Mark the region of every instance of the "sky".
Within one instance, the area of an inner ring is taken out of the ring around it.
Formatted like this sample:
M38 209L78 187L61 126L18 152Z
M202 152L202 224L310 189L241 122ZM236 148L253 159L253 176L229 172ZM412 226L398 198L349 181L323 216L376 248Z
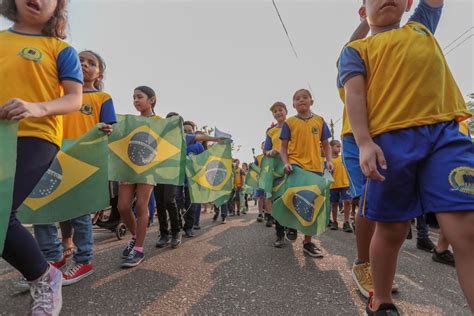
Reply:
M69 8L70 35L68 41L78 50L91 49L103 56L108 67L105 77L105 91L112 95L118 114L137 114L132 103L133 89L140 85L148 85L157 91L158 98L156 114L163 116L172 111L178 112L187 120L191 120L200 125L214 126L233 135L235 143L243 147L233 155L245 162L252 159L252 148L258 149L273 118L269 109L274 102L281 101L287 104L291 115L295 114L292 104L292 95L297 89L312 87L315 104L312 111L335 123L335 136L339 138L341 126L342 106L336 88L336 62L339 52L359 23L358 11L360 0L275 0L299 57L295 57L280 23L271 0L177 0L171 1L151 0L71 0ZM447 0L436 36L443 48L474 25L474 0ZM449 65L463 94L474 92L473 36L447 55ZM450 47L447 51L474 32L473 29ZM8 27L12 23L0 19L1 29Z

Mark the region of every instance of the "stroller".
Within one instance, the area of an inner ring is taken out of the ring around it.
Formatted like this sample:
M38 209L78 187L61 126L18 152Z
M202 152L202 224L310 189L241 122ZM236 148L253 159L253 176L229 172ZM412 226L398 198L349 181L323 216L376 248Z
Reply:
M112 232L114 232L118 240L122 240L127 233L127 229L125 224L121 220L120 215L118 209L118 182L109 182L110 202L110 206L107 208L96 213L92 222L100 228L109 230Z

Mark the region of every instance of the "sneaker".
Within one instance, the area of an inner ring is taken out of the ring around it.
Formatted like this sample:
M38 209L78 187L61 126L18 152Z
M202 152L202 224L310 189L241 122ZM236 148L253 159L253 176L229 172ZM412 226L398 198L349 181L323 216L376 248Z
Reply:
M433 251L432 260L436 262L448 265L455 267L455 259L452 252L450 250L446 250L440 253L436 252L436 247Z
M314 243L310 242L304 244L303 249L304 253L312 257L317 258L321 258L324 256L321 249L318 248Z
M293 241L295 241L297 238L297 231L293 229L289 229L287 232L286 236L288 240Z
M141 263L144 259L144 253L132 249L127 259L122 263L121 267L124 268L128 268L135 267Z
M369 298L370 291L373 290L373 283L371 274L370 269L370 262L359 264L353 263L352 268L352 275L353 279L362 295L367 298Z
M226 218L223 218L221 224L226 224Z
M92 263L84 264L79 263L75 263L69 267L66 272L63 273L63 286L66 286L71 285L78 282L94 273L93 267Z
M352 233L353 231L349 222L345 222L343 225L343 231L348 233Z
M54 261L49 261L49 264L56 268L56 269L60 269L66 265L66 259L67 258L63 257L64 258L59 261L53 262Z
M135 239L131 239L128 243L124 250L123 249L122 255L122 259L127 259L130 253L134 247L136 242L136 240Z
M406 238L408 240L412 240L413 238L412 230L411 227Z
M162 248L166 246L166 245L170 243L170 239L169 235L165 234L167 235L162 234L164 235L160 235L160 239L158 240L156 244L156 248Z
M330 219L327 226L327 228L330 228L332 226L332 222Z
M266 227L273 227L273 219L270 215L269 217L268 215L266 223Z
M194 237L194 234L192 229L186 229L184 230L185 232L185 237L190 238Z
M48 270L40 279L30 283L30 292L33 300L32 307L32 316L59 315L62 307L62 273L58 269L51 265Z
M194 225L193 228L195 230L199 230L202 228L198 225Z
M424 238L422 239L418 239L417 242L417 248L424 251L429 252L431 253L436 247L434 243L428 238Z
M263 214L260 213L257 218L257 222L263 222Z
M400 314L397 309L395 305L390 303L382 303L376 311L375 311L371 309L373 300L373 291L371 291L370 296L368 302L366 306L366 310L365 315L372 316L376 316L380 315L381 316L385 315L388 316L399 316Z
M218 215L220 214L216 213L215 214L212 219L213 222L216 222L218 218Z
M171 247L173 248L177 248L181 243L181 233L176 233L178 234L173 234L171 237Z
M284 244L284 237L277 237L276 241L273 243L274 247L278 248L282 248Z
M338 230L338 223L336 222L332 222L331 225L330 229L333 230Z

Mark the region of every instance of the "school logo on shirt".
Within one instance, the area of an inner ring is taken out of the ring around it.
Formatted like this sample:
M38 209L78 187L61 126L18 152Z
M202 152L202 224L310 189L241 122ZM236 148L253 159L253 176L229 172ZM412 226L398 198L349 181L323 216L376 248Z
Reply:
M28 47L24 48L18 53L18 56L22 57L27 60L32 61L33 61L38 64L42 61L44 57L43 53L39 50L34 48Z
M86 115L91 116L93 114L92 109L92 105L87 104L83 104L81 107L80 112Z
M460 191L464 193L474 195L474 168L466 167L460 167L451 171L449 177L449 181L454 191Z
M412 26L412 29L416 32L423 35L427 36L429 35L428 31L424 29L417 26Z
M312 126L311 131L313 135L317 135L318 133L318 128L317 127L313 127Z

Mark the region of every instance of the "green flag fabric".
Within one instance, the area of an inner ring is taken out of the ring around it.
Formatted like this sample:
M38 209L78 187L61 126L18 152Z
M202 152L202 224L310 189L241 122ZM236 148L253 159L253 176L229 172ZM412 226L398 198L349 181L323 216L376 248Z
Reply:
M227 194L222 196L216 200L214 201L214 205L219 208L223 205L228 202L231 197L231 193L229 193Z
M305 171L300 168L294 168L293 172L286 177L284 184L285 189L283 194L274 202L272 210L272 215L281 225L298 230L306 235L313 236L321 234L325 231L329 221L330 207L330 183L327 179L307 171Z
M254 189L257 189L258 187L258 180L260 172L260 168L253 163L252 162L249 166L249 170L246 176L245 181L245 185Z
M109 179L113 181L119 181L131 183L184 185L186 150L182 125L182 120L179 116L166 119L159 119L142 117L131 115L119 116L118 123L114 125L113 133L109 138L109 148L110 152L109 163Z
M0 254L2 253L10 216L13 199L13 189L16 166L17 146L17 136L18 122L14 121L0 120L0 143L2 147L0 151Z
M18 210L18 217L22 223L37 224L54 223L74 218L100 210L109 205L108 177L108 163L106 158L108 153L107 145L108 141L107 135L100 131L97 125L78 140L63 142L63 147L31 193Z
M258 180L258 187L266 192L268 196L272 196L274 192L273 193L274 181L275 179L284 177L285 173L284 172L284 164L279 156L271 157L266 156L262 160L260 171L260 174Z
M208 150L198 155L187 157L186 164L186 174L192 203L203 203L214 202L223 196L231 194L233 182L232 159L231 141L225 141L214 145Z

